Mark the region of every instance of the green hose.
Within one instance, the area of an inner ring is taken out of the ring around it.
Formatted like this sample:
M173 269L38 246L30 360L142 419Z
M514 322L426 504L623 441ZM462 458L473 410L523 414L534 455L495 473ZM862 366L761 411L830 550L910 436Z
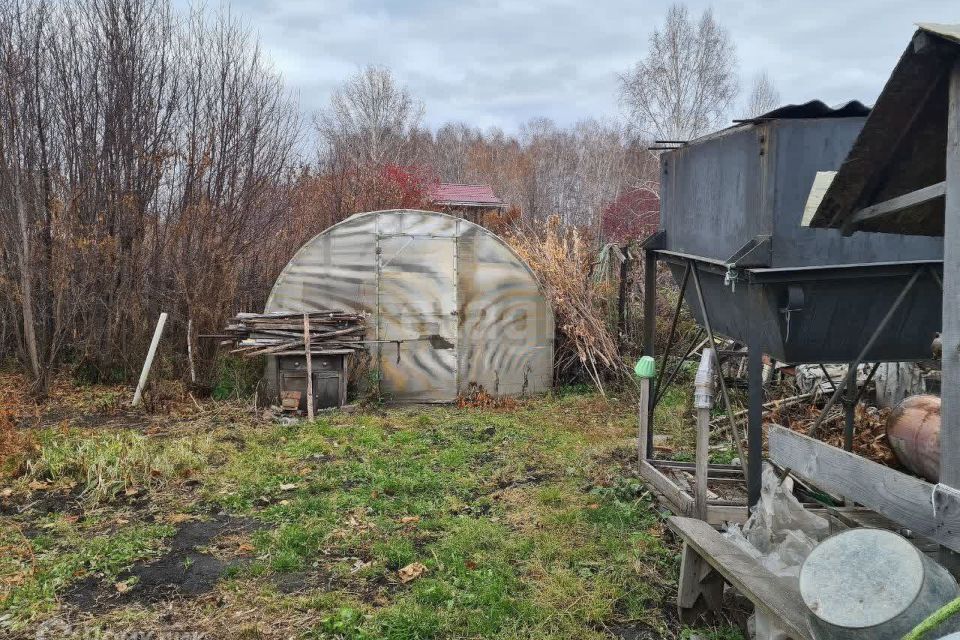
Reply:
M945 605L932 614L919 624L909 633L903 637L903 640L920 640L947 620L953 616L960 612L960 596Z

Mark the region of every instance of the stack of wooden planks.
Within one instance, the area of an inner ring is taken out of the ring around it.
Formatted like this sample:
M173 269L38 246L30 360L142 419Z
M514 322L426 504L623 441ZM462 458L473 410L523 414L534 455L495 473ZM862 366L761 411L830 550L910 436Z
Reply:
M366 319L364 315L332 310L305 313L271 313L265 314L239 313L230 320L221 337L230 337L226 342L236 345L231 353L249 357L268 355L303 355L305 350L305 315L310 339L310 354L351 353L365 348Z

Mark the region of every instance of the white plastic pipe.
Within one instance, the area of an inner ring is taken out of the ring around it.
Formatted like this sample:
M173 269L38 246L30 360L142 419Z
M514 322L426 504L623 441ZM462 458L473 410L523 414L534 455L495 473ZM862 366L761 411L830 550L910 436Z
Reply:
M138 406L141 400L142 396L156 352L162 332L168 316L166 312L160 313L160 315L140 376L131 406Z

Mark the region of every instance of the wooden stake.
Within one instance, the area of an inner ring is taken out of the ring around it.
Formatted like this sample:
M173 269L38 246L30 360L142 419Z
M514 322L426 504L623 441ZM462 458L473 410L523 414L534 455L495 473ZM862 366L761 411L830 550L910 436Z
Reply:
M194 385L196 382L196 377L192 347L192 318L188 319L187 336L187 348L189 368L191 381Z
M313 421L314 417L312 370L311 337L310 332L310 322L309 315L305 313L303 317L304 346L306 361L306 372L307 376L306 383L306 390L307 396L306 400L308 420Z
M710 426L710 409L697 409L695 468L695 512L698 519L706 521L708 514L708 473Z
M160 314L158 322L144 363L131 406L138 406L142 398L142 393L146 384L162 332L168 316L166 312Z
M637 444L638 458L638 462L641 463L647 459L650 453L647 449L648 437L650 402L650 394L651 378L640 378L640 394L638 406L638 439Z

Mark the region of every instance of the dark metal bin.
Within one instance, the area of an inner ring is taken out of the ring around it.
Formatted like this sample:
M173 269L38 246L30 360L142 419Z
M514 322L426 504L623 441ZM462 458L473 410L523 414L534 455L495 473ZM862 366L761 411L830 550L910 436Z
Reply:
M645 243L648 274L655 271L657 261L665 261L699 324L747 344L750 351L749 489L751 506L759 496L762 403L761 352L787 363L807 363L920 360L930 357L930 344L941 323L942 239L863 232L846 239L839 230L803 226L804 208L818 172L835 171L846 157L865 120L867 110L857 103L833 111L821 103L784 108L661 154L661 230ZM645 348L651 356L655 302L646 306ZM852 406L848 407L848 439L852 439ZM830 402L836 402L847 383L846 379ZM856 400L845 396L848 405Z

